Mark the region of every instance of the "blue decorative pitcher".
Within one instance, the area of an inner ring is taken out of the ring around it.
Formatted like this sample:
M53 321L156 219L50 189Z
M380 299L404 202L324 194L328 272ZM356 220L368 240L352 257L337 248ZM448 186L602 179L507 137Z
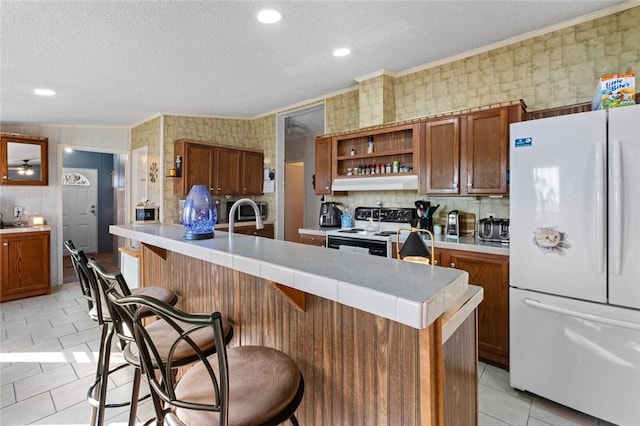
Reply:
M211 199L208 189L203 185L194 185L191 189L185 201L182 216L182 222L186 231L184 238L188 240L192 240L209 239L214 237L214 226L217 221L217 210Z

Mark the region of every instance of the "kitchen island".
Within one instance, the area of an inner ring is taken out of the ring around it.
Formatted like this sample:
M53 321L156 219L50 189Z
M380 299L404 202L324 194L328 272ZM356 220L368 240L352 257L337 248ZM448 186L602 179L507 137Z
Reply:
M477 402L476 361L476 307L482 299L482 290L469 285L467 272L331 250L282 241L216 231L215 239L196 241L183 240L184 229L178 225L131 225L110 227L112 234L142 243L142 285L164 286L180 295L179 308L193 312L221 311L234 325L233 345L265 345L283 350L298 362L305 379L305 395L297 413L301 424L422 424L475 423Z

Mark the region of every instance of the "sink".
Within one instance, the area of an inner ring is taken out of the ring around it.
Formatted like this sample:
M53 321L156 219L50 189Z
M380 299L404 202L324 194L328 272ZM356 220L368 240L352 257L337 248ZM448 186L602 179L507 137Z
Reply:
M11 228L28 227L28 225L26 224L17 224L14 222L0 222L0 229L7 228Z

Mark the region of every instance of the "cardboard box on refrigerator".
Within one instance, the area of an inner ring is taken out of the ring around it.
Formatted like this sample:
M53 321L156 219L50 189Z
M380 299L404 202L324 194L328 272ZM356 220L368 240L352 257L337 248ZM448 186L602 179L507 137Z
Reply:
M597 83L592 100L592 110L606 109L636 104L635 95L636 91L635 86L635 81L636 75L630 68L629 71L623 74L618 74L602 76Z

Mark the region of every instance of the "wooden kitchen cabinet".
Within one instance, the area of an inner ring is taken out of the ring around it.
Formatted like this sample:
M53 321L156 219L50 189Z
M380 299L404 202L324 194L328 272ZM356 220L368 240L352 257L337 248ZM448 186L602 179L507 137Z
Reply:
M461 162L464 166L461 171L462 193L471 194L508 194L507 176L509 149L509 109L505 108L497 109L470 114L463 119L462 130L462 139Z
M511 106L474 112L451 117L428 120L423 123L425 129L421 162L422 175L419 184L420 193L427 194L460 195L508 195L509 125L522 119L523 104L517 104Z
M440 256L440 266L455 268L463 270L469 273L469 284L481 286L484 290L484 298L479 307L478 322L478 347L480 360L499 366L508 370L509 362L509 263L508 256L497 255L457 250L436 249Z
M174 146L174 152L176 156L180 155L182 158L182 173L180 177L174 178L174 194L187 195L193 185L204 185L211 190L214 184L212 171L215 163L215 146L199 144L182 141L177 141Z
M315 143L315 168L314 187L316 195L332 195L331 185L332 186L332 137L317 137Z
M193 185L206 185L212 194L223 195L261 195L263 178L263 153L258 151L241 150L229 147L196 143L184 140L174 142L174 154L182 156L182 175L174 179L174 194L187 195Z
M262 194L262 185L264 181L264 155L262 152L254 151L242 151L242 195L258 195Z
M25 232L0 234L1 265L0 278L0 302L4 302L39 295L49 294L50 290L50 231L37 231L35 232Z
M423 178L420 183L422 193L435 194L459 194L460 148L460 117L454 117L440 120L431 120L424 123L425 133L425 148L423 152L425 164Z
M325 247L326 245L326 237L318 235L312 234L299 233L299 242L303 244Z
M212 191L213 194L230 195L242 194L242 151L230 148L216 147L216 160L212 172L214 176L213 180L214 184Z

